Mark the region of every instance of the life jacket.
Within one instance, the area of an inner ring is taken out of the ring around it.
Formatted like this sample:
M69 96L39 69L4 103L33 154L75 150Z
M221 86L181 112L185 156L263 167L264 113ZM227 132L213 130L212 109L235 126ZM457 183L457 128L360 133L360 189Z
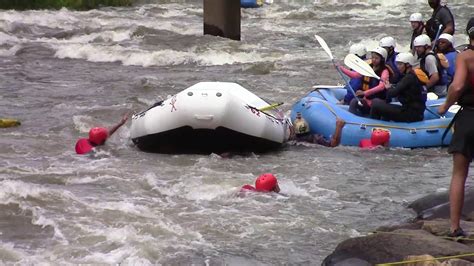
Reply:
M392 55L387 57L386 63L385 65L387 68L388 69L390 78L389 79L390 83L394 84L398 83L401 79L402 76L396 65L396 64L395 60L397 55L399 54L398 52L394 52Z
M454 18L450 10L445 6L440 6L440 7L436 9L433 13L431 18L426 22L425 27L427 35L429 36L432 41L435 39L438 32L439 26L442 25L442 28L441 28L440 32L443 32L447 25L443 25L441 23L436 17L437 13L442 9L446 9L451 17L451 21L453 22L453 31L454 29Z
M449 64L448 68L446 68L448 83L449 84L451 83L454 77L455 71L456 58L458 53L456 50L444 54L449 63Z
M449 63L444 54L436 54L432 52L428 52L430 53L426 54L421 58L420 63L420 67L429 77L429 74L425 66L426 57L430 55L434 56L436 60L436 65L439 77L439 81L434 85L447 85L448 83L447 72L446 68L449 67Z
M361 78L352 78L349 83L349 84L354 91L355 92L361 89L361 85L362 83L363 77L359 77ZM344 98L344 102L345 104L349 104L350 102L354 97L354 96L347 86L346 84L346 86L347 92Z
M414 72L420 82L424 85L425 85L429 82L429 78L427 74L421 69L420 68L416 68L415 67Z
M377 86L380 82L381 81L373 77L363 76L361 87L362 91L366 91ZM369 99L378 98L385 99L386 97L386 92L384 89L383 91L373 94L367 97ZM390 76L392 75L392 72L390 72L390 68L388 68L386 64L385 67L380 70L375 72L379 77L386 68L389 72ZM370 66L373 67L371 60L368 60Z

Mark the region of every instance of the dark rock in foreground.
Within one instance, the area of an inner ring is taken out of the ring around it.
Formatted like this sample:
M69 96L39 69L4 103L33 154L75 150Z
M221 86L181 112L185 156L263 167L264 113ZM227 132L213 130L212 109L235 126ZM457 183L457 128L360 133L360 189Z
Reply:
M427 196L414 202L409 206L417 212L418 220L394 227L381 227L373 234L363 237L352 238L344 241L337 246L334 252L323 261L322 265L330 265L341 266L346 265L359 266L407 261L408 260L425 260L425 262L412 263L403 265L474 265L474 223L469 221L462 221L461 225L465 232L473 235L456 240L446 237L450 227L449 218L449 205L447 192ZM466 189L464 216L467 220L474 215L469 213L474 207L474 189ZM453 256L471 254L470 256L463 256L442 263L432 258Z

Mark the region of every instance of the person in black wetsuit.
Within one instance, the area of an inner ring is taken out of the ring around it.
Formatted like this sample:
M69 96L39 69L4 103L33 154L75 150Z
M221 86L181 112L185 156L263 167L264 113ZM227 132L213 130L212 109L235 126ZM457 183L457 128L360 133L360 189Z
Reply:
M390 120L398 122L414 122L424 120L425 100L423 96L424 89L424 85L423 81L428 81L427 76L421 71L417 74L412 66L416 63L414 57L411 53L399 53L395 60L397 67L403 77L395 87L388 82L384 83L387 90L387 99L397 97L402 105L390 104L382 99L373 99L370 117L376 119ZM422 82L417 75L423 75Z
M432 17L427 21L425 26L427 34L430 37L431 41L434 41L440 25L441 25L441 29L440 34L445 33L450 34L454 36L455 30L455 23L453 14L450 10L446 5L446 0L428 0L428 3L433 10Z

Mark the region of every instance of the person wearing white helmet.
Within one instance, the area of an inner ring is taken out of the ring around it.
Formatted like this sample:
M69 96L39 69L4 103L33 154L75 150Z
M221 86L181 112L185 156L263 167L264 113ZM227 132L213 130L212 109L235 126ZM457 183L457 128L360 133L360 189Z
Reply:
M342 104L348 105L350 102L354 97L354 96L349 87L349 86L355 90L360 89L361 87L362 81L362 77L358 78L354 78L350 79L349 83L346 87L347 92L343 99L339 102ZM357 43L350 46L349 53L352 54L357 55L360 59L365 60L367 59L367 50L365 46L361 43Z
M449 63L449 67L446 70L447 74L448 84L452 82L455 72L456 58L458 54L457 50L454 47L454 39L452 35L445 33L444 33L439 36L439 39L437 45L437 52L440 52L444 54Z
M371 51L371 61L370 65L374 71L381 78L380 80L371 77L363 76L355 71L350 70L342 66L338 66L342 72L352 79L362 79L360 86L356 88L353 88L357 97L351 100L349 106L349 112L359 115L367 115L370 113L371 99L378 98L386 99L384 82L389 80L390 73L386 66L385 61L387 57L387 50L381 47L377 47Z
M446 96L447 90L447 77L446 70L442 67L439 59L431 49L431 42L430 37L424 34L415 38L413 45L416 51L417 56L420 60L420 67L428 76L430 80L426 86L429 92L433 92L439 96L437 97L442 97Z
M395 85L393 85L388 82L384 83L387 90L387 98L389 99L397 97L401 105L390 104L382 99L374 99L372 102L370 117L376 119L380 119L388 121L405 122L414 122L423 120L425 107L425 91L424 86L428 79L427 75L422 71L418 69L418 73L414 70L413 65L417 62L411 53L399 53L396 58L397 67L403 78Z
M350 46L349 53L352 54L356 55L363 60L367 59L366 58L367 50L364 44L360 43L357 43Z
M395 61L396 55L398 54L395 50L396 42L394 38L390 36L389 36L382 38L379 43L379 46L385 48L387 52L386 64L388 68L391 73L390 78L390 82L394 84L395 84L400 80L401 76L401 75L396 66Z
M415 54L415 52L413 46L413 42L415 38L423 33L425 29L425 27L421 13L415 13L411 14L409 19L411 26L412 30L413 30L410 44L410 48L413 54Z
M456 71L454 79L449 88L446 100L438 109L438 113L442 115L456 102L462 107L453 119L454 125L454 132L448 150L449 154L453 154L453 167L449 193L450 209L450 230L449 237L461 237L466 235L462 229L460 224L464 201L465 186L471 163L474 157L474 53L474 17L471 17L466 28L466 32L469 37L469 45L467 49L459 54L456 61ZM449 126L446 130L450 130Z
M427 34L430 38L431 41L435 41L440 25L441 29L440 33L446 33L454 35L455 31L455 21L451 11L446 5L446 1L436 0L428 0L428 3L433 10L432 16L426 23L426 30Z

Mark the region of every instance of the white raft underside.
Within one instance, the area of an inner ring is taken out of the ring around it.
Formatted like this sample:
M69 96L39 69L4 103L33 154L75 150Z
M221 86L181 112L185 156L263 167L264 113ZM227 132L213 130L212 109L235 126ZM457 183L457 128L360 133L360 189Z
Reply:
M192 86L170 98L132 117L131 136L134 143L142 150L150 152L169 153L203 153L242 152L266 152L280 147L287 140L289 135L287 122L275 111L270 110L264 112L257 110L270 104L239 85L234 83L216 82L202 82Z

